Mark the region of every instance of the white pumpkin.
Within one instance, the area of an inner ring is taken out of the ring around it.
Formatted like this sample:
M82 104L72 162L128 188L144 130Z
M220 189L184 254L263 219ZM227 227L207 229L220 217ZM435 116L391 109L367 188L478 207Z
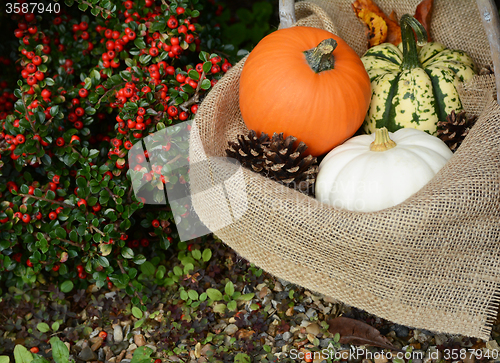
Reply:
M411 128L404 128L390 134L385 127L377 130L374 134L356 136L330 151L321 162L315 186L315 197L320 201L336 207L353 211L368 212L377 211L394 206L402 202L419 190L443 167L453 154L448 147L442 140L423 131Z

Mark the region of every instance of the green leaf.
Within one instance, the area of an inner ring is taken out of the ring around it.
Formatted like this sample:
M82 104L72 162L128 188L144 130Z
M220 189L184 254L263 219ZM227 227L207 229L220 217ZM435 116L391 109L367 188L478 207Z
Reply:
M71 280L67 280L60 285L60 290L65 293L67 293L71 291L73 289L74 285L72 281Z
M46 198L51 200L55 199L55 195L56 196L54 192L55 191L49 190L48 189L46 196Z
M142 310L135 306L132 309L132 313L136 318L141 319L143 317L143 313Z
M24 346L18 345L16 345L14 349L14 354L15 362L18 363L29 363L33 360L33 356L31 352L27 350Z
M212 65L211 61L207 61L203 63L203 71L207 74L211 69Z
M100 72L95 69L90 72L90 77L94 86L98 85L101 78L100 73Z
M62 239L66 239L67 234L65 230L61 227L57 227L55 230L56 235L57 237Z
M88 5L83 3L82 3L78 5L78 8L82 11L86 11L88 9Z
M141 265L146 262L146 259L144 255L140 254L138 254L133 258L133 262L138 265Z
M188 293L189 298L194 301L194 300L198 300L199 296L198 292L194 290L189 290Z
M213 311L221 314L224 313L226 309L226 305L224 304L218 304L213 307Z
M86 77L88 78L85 78L84 83L84 87L86 90L90 90L92 87L92 81L90 77Z
M228 310L232 311L236 311L237 309L237 302L235 300L231 300L233 301L230 301L227 305Z
M208 79L204 79L201 84L200 88L204 90L206 90L210 88L211 84L210 80Z
M50 343L52 348L52 353L55 363L65 363L69 362L69 351L66 345L57 337L53 337L50 339Z
M156 269L154 265L151 262L147 261L143 263L140 268L143 273L149 276L151 276L155 273Z
M142 361L150 362L150 357L154 350L150 348L145 346L143 346L136 349L130 363L146 363Z
M134 257L134 253L132 249L128 247L124 247L122 250L122 256L127 259L130 259Z
M225 286L225 293L229 296L231 297L234 293L234 285L232 281L228 281Z
M202 258L204 262L208 262L211 258L212 257L212 253L210 249L209 250L208 248L203 251Z
M48 324L42 322L37 324L37 328L40 332L45 333L51 330L50 329L50 328Z
M191 69L188 73L188 76L192 79L196 81L198 81L200 77L200 75L195 69Z
M7 356L0 356L0 363L10 363L10 358Z
M75 230L71 230L70 234L69 232L69 237L71 241L76 242L78 242L78 235L76 231Z
M102 256L97 256L96 260L99 265L105 268L106 268L110 266L109 262L107 258Z
M59 329L60 325L61 324L57 321L53 323L51 327L51 329L55 332L57 332Z
M248 294L241 295L238 299L240 300L247 301L251 300L254 296L256 294L252 293L246 293Z
M146 44L142 37L137 37L134 42L134 44L137 48L141 49L145 49L146 48Z
M207 294L210 299L216 301L224 299L222 294L219 290L212 288L208 288L206 291Z
M196 249L192 251L192 255L194 259L199 260L202 258L202 254L201 251Z

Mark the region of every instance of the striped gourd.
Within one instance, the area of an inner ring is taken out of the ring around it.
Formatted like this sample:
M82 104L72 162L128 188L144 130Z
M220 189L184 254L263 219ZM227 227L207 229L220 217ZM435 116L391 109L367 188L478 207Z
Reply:
M401 128L416 128L434 135L437 130L437 122L444 119L453 110L458 111L463 108L456 88L460 82L470 79L475 73L473 60L462 51L448 49L439 43L429 42L418 48L415 40L413 28L419 41L427 39L426 31L417 20L407 14L402 16L401 21L402 42L398 48L389 42L370 48L361 59L370 77L372 92L371 104L366 116L363 127L367 133L373 133L378 128L386 127L391 133Z

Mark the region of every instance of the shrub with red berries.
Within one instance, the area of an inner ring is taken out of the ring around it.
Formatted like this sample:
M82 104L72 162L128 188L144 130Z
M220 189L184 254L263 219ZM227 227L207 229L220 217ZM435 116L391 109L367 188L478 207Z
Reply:
M64 293L90 283L109 288L126 288L129 293L142 290L139 281L131 283L143 263L152 256L164 257L166 249L180 245L169 205L157 206L146 205L135 197L128 172L128 151L145 137L170 125L193 119L203 98L237 59L225 52L220 40L210 32L213 27L204 25L205 14L211 19L218 6L211 0L116 0L80 1L67 0L63 2L45 2L45 13L6 13L0 16L1 30L11 37L0 49L0 287L21 286L52 279ZM156 177L146 172L145 179ZM181 178L169 184L185 182Z

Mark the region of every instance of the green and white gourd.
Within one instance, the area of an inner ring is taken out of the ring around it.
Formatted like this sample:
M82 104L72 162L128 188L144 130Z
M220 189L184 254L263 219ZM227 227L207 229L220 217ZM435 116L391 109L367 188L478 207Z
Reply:
M470 79L475 73L475 67L471 58L464 52L457 50L451 50L436 42L424 42L427 38L426 31L418 21L406 13L401 19L402 41L398 48L389 42L370 48L361 59L370 77L372 89L372 100L363 126L366 133L373 133L378 128L386 127L389 131L393 132L401 128L415 128L436 135L438 120L444 121L449 113L453 110L457 112L463 109L457 89L459 83ZM420 47L417 46L412 28L416 32Z

